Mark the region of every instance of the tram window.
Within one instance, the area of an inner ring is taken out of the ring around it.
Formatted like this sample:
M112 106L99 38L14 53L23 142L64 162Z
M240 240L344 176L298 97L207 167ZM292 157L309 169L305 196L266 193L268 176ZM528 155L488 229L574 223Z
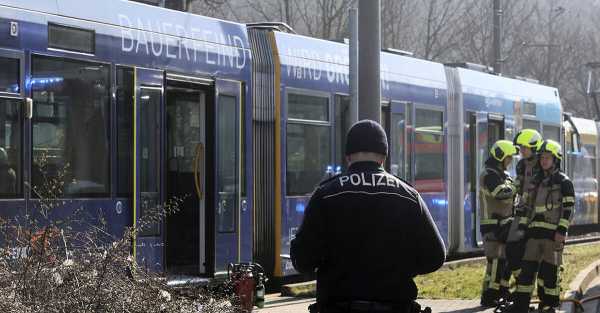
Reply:
M596 145L594 144L583 144L582 147L583 153L584 151L584 156L594 158L596 157Z
M325 177L326 171L330 158L330 131L328 126L288 123L287 130L287 170L286 174L287 188L287 195L291 196L298 195L308 195L312 193L319 182Z
M117 196L122 197L131 197L133 192L132 171L131 166L132 162L133 138L132 130L133 120L133 101L134 79L133 69L129 68L118 67L116 75L117 91L116 97L117 103L117 192Z
M305 95L289 93L287 96L288 98L288 118L293 119L320 121L329 121L329 103L328 98L324 97Z
M218 165L217 168L218 179L217 186L218 197L217 220L217 228L218 232L234 232L236 213L238 206L239 184L239 159L240 155L239 150L239 113L237 97L221 95L219 98L217 117L218 117L217 158Z
M415 186L419 191L426 192L443 192L444 188L444 155L443 112L424 109L416 109L414 150L415 160L415 169L414 178Z
M544 139L548 139L555 140L555 141L560 142L560 128L556 126L544 125L543 128L543 137Z
M4 125L0 127L0 198L15 198L21 196L21 177L22 173L21 162L21 153L22 149L21 142L21 134L22 124L20 116L20 100L12 99L4 99L0 98L0 125Z
M20 91L19 76L20 78L19 64L19 60L15 59L7 58L0 58L0 67L2 70L0 73L0 92L13 93L19 93Z
M140 155L139 176L140 200L139 219L144 220L146 216L151 215L157 208L160 203L160 183L161 179L160 154L160 139L159 132L161 123L160 110L162 94L161 90L145 88L140 88L140 100L139 127L140 131L139 138ZM141 232L141 236L155 236L160 234L160 223L153 223Z
M69 50L93 54L95 50L95 32L92 30L88 30L71 27L49 23L48 26L48 47Z
M539 122L534 120L524 119L523 120L523 129L534 129L539 131Z
M52 196L63 197L88 196L93 197L107 196L109 192L109 123L110 83L109 66L102 64L41 56L33 56L31 87L35 105L32 120L32 142L33 150L32 183L34 190L34 196L45 197L49 185L62 186L61 190L54 192Z

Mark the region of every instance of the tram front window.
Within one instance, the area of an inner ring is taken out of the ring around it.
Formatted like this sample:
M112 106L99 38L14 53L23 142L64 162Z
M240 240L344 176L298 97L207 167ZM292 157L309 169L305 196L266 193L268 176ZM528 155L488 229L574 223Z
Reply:
M33 56L31 85L34 103L32 126L33 161L32 166L32 195L36 197L67 197L86 196L96 197L109 195L109 89L110 85L108 65L41 56Z

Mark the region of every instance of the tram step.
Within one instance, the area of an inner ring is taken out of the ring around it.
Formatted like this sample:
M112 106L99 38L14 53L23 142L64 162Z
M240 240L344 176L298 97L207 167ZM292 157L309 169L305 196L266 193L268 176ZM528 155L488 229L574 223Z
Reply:
M283 285L282 284L281 291L281 296L300 297L316 297L316 281L312 281L305 282Z

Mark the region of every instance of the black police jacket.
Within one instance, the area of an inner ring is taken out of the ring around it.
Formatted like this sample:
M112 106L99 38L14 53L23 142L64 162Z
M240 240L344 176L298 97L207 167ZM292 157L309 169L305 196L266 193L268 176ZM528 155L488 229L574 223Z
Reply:
M323 182L314 192L306 209L303 222L291 244L291 257L294 267L301 273L317 273L317 301L322 304L352 300L359 300L402 303L415 299L418 290L412 279L417 275L433 272L442 266L445 259L445 247L426 205L418 193L411 186L387 172L375 162L359 162L351 165L348 171Z

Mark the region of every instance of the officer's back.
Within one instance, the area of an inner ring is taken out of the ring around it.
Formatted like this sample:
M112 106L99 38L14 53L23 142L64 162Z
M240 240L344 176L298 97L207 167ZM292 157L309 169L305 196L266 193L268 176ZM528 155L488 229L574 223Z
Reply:
M371 121L361 121L353 126L348 135L346 153L351 163L347 171L322 183L314 193L305 212L304 222L292 243L291 253L294 266L301 272L314 272L317 268L317 300L324 312L336 312L335 307L356 301L373 302L385 309L389 304L403 306L416 298L418 291L412 279L415 275L436 271L442 264L445 257L445 248L426 206L416 191L403 181L386 172L382 166L387 154L387 139L380 125Z

